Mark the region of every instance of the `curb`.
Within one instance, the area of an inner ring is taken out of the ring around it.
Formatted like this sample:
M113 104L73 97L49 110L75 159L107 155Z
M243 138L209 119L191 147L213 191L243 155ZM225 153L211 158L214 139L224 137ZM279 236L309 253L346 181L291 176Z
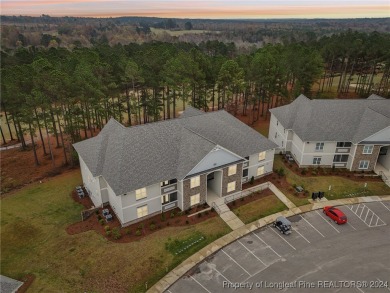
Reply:
M374 196L350 198L346 198L308 204L303 206L297 207L270 215L255 221L237 229L225 235L209 244L185 260L161 279L146 292L151 293L157 293L162 292L172 285L192 268L217 251L234 241L248 234L273 222L279 216L283 216L288 217L320 209L327 205L336 206L383 201L390 201L390 195L386 195L384 196Z

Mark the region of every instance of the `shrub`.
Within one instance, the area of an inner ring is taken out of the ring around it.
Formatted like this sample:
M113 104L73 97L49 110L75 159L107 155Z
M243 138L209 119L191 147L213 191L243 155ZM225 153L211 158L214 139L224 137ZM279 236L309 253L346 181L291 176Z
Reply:
M102 218L100 214L98 214L97 217L97 218L99 222Z
M280 167L277 171L277 175L278 173L279 177L283 177L285 175L285 171L284 168L281 167L281 169Z
M156 229L156 225L152 223L151 225L150 223L150 230L152 231Z
M175 214L173 211L170 215L171 219L172 218L176 215Z
M307 171L306 169L302 169L301 172L302 175L306 175Z
M144 227L144 223L141 223L138 227L139 230L142 230Z
M102 226L106 223L105 222L104 219L100 219L99 222Z
M113 236L115 240L120 239L122 235L119 228L114 228L112 231Z
M189 223L189 221L187 219L185 223L188 225Z
M254 176L252 176L250 180L250 184L253 185L254 183Z
M190 209L186 209L188 210L185 210L185 214L188 215L190 213Z
M95 210L95 214L98 215L99 215L99 210Z
M126 235L130 235L131 233L130 229L125 229L125 233Z
M109 236L111 235L111 231L109 229L107 232L106 230L106 235Z
M139 229L137 229L135 233L136 236L141 236L141 230Z
M294 189L298 186L294 183L293 185L292 185Z
M161 217L162 222L164 222L166 219L166 217L164 213L163 214L162 212Z
M111 228L107 225L104 227L105 231L109 231L110 229Z

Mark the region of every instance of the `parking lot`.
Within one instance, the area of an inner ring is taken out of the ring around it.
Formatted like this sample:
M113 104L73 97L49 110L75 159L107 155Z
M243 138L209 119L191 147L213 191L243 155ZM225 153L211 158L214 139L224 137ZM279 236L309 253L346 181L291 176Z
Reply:
M390 202L374 202L368 203L337 207L347 215L348 223L344 225L337 225L319 210L288 218L292 223L293 232L289 235L284 235L270 225L259 229L237 240L220 250L192 269L184 276L165 291L169 293L188 292L244 292L248 291L275 292L281 291L296 292L330 292L390 292L390 231L388 223L390 223Z

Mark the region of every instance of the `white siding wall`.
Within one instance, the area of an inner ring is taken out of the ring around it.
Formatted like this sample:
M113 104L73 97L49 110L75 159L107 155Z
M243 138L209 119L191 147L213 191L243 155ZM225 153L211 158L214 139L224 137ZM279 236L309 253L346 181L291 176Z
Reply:
M313 158L316 157L321 157L321 166L332 166L336 148L336 142L324 142L324 147L322 151L317 151L315 150L316 146L316 143L321 143L319 142L307 142L303 144L305 145L305 146L303 155L301 163L301 165L305 166L309 165L313 165Z
M356 144L352 144L350 151L350 155L348 160L346 168L350 170L351 170L354 156L355 156L355 154L357 146Z
M183 209L183 182L178 180L177 183L177 192L178 206L182 211Z
M146 205L148 206L148 214L152 214L161 211L162 206L161 201L161 195L160 182L146 187L146 191L147 197L143 199L136 200L135 191L129 192L124 195L120 195L123 214L123 223L126 223L130 221L137 220L137 208Z
M304 143L294 132L292 139L291 152L294 157L300 166L302 163L302 152L304 151L304 147L305 147Z
M272 141L276 143L279 147L286 149L287 144L288 130L286 130L280 122L279 123L277 119L272 113L270 122L269 133L268 138Z
M121 197L116 195L115 193L109 185L107 183L107 189L109 202L114 212L121 222L122 224L123 222L123 214L122 210Z
M101 192L100 194L99 178L97 177L93 177L92 173L90 171L85 163L79 155L79 157L80 167L82 176L83 184L90 192L90 197L95 206L100 206L102 203Z
M259 161L258 160L259 153L249 156L248 178L249 181L252 176L256 178L257 176L257 171L258 167L264 166L264 174L268 173L273 171L273 167L274 155L275 151L273 149L271 150L266 151L266 155L265 160Z

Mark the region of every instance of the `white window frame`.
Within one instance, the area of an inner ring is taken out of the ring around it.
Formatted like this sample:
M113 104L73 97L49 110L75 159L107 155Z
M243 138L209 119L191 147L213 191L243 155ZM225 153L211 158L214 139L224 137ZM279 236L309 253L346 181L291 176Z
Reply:
M265 169L265 167L263 166L259 166L257 169L256 176L260 176L264 175Z
M323 151L324 147L324 142L319 142L317 143L316 144L315 151L319 152Z
M145 206L137 207L137 217L140 218L144 217L148 215L148 207L147 205L143 205Z
M162 187L168 185L169 185L169 180L165 180L167 181L160 182L160 187Z
M359 167L357 167L361 170L366 170L370 167L369 166L370 161L368 160L360 160L359 163ZM365 165L366 163L366 167Z
M372 145L364 145L363 150L363 154L372 154L373 152L373 150L374 146Z
M200 193L190 196L190 206L192 206L196 205L200 203Z
M139 200L147 197L146 189L145 187L143 188L137 189L135 192L136 196L136 200Z
M190 188L194 188L200 186L200 176L194 176L196 177L192 177L190 180Z
M320 165L322 160L322 157L313 157L313 165Z
M169 203L170 198L169 194L163 194L161 197L161 203L164 204Z
M232 165L234 166L229 166L228 171L228 176L235 175L237 172L237 165Z
M236 181L231 181L233 182L229 182L227 186L227 191L228 193L236 190Z
M264 151L262 152L260 152L258 156L258 161L262 161L265 160L266 156L266 152Z

